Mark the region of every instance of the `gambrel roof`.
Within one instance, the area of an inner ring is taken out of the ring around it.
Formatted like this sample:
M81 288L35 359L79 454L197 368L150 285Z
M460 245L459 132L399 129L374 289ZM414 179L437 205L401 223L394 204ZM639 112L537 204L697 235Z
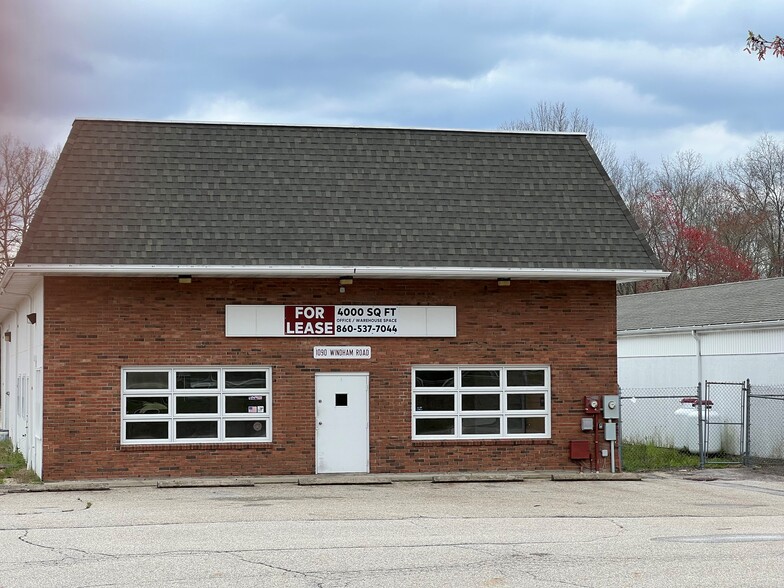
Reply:
M565 134L370 128L76 120L30 230L17 257L16 265L296 267L435 268L498 268L544 270L605 270L659 275L659 265L583 134Z

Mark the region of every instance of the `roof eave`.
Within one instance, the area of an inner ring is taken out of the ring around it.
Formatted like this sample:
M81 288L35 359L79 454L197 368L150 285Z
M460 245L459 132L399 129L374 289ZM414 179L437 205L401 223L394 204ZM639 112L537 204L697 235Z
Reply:
M273 265L262 266L234 265L133 265L96 264L19 264L8 269L0 285L0 289L5 288L15 274L31 274L45 276L69 275L74 276L170 276L187 275L205 277L334 277L349 276L372 279L398 278L405 279L496 279L501 278L531 280L596 280L626 282L663 278L670 274L660 270L650 269L550 268L480 267L414 267L392 266L355 266Z
M784 319L777 319L779 320L744 322L707 325L680 326L648 328L617 330L617 337L628 337L656 335L684 333L733 330L752 329L780 328L784 327Z

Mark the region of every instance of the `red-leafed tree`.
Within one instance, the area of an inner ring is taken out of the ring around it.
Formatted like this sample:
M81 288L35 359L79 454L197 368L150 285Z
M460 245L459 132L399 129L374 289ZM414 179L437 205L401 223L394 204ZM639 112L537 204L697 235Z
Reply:
M740 254L719 242L715 233L708 228L692 227L686 227L682 228L682 238L685 244L684 274L681 276L684 286L696 286L756 279L759 277L754 270L752 262Z
M751 260L720 242L718 234L710 227L691 224L672 196L664 191L657 191L649 194L635 211L638 223L643 230L665 270L671 271L671 275L662 283L653 282L641 285L638 291L657 289L670 289L756 279L758 275Z

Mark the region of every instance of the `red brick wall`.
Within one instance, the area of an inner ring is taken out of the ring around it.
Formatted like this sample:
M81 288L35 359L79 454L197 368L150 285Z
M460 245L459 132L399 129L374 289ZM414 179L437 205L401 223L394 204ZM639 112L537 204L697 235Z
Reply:
M615 287L613 282L513 281L510 287L498 287L493 281L357 280L341 294L336 280L193 279L192 284L179 284L175 278L74 278L50 277L45 279L44 443L43 474L46 480L105 478L219 475L307 474L314 473L314 373L321 371L370 372L370 470L380 472L560 469L576 467L568 458L569 440L589 438L579 430L583 395L614 393L616 384ZM268 444L120 446L120 368L146 365L218 366L247 365L272 366L273 442ZM411 366L415 364L547 364L551 366L552 402L552 438L548 440L411 441ZM452 305L457 307L457 337L408 339L226 338L223 333L225 304L317 304ZM372 360L313 360L313 345L371 345Z

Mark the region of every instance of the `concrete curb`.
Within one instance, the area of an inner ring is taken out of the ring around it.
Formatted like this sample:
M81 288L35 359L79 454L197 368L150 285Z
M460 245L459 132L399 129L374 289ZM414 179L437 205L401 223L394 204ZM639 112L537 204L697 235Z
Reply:
M485 483L490 482L494 483L507 482L522 482L527 479L531 479L531 475L521 474L445 474L433 476L432 483Z
M642 481L643 478L638 474L622 473L563 473L559 474L553 474L551 480L557 482L572 482L595 481Z
M110 485L106 483L80 482L56 482L58 483L40 484L31 484L9 485L0 487L0 494L5 493L20 493L43 492L66 492L107 491L111 489Z
M340 475L336 476L310 476L300 478L297 483L301 486L341 485L385 485L392 484L392 480L388 477L380 476L349 476Z
M212 488L225 487L251 487L272 484L295 484L303 486L350 485L385 485L402 482L451 483L487 483L535 481L641 481L641 476L634 474L585 473L548 471L516 471L512 472L413 473L369 474L323 474L306 476L290 475L233 477L131 479L49 482L38 484L0 484L0 494L38 492L85 492L127 488L148 487L163 489Z
M192 488L215 487L252 487L256 485L253 480L249 479L173 479L169 480L162 480L157 482L156 487L161 489L170 488Z

